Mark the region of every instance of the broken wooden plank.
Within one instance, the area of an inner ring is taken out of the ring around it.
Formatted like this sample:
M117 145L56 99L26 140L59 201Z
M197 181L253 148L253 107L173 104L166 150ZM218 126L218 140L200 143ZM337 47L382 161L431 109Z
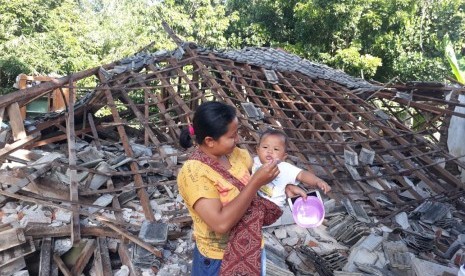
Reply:
M0 110L0 130L2 129L2 125L1 122L3 122L4 112L5 111L5 107L1 107Z
M10 144L6 144L1 150L0 148L0 162L6 158L6 154L7 155L20 148L21 148L35 140L38 136L32 135L25 137L24 139L18 140Z
M20 181L12 183L4 183L2 184L7 184L12 186L8 188L3 190L4 192L11 193L15 193L25 187L30 183L30 181L35 179L39 177L49 170L50 169L50 165L48 165L44 167L29 175L28 178L21 179ZM6 200L6 196L0 195L0 203Z
M54 253L56 254L53 254L53 259L55 263L58 267L61 272L62 272L64 276L73 276L69 270L66 265L58 254Z
M34 244L32 237L26 237L27 241L24 243L8 249L4 250L0 252L0 266L2 266L14 261L22 257L35 251L35 247Z
M127 266L129 270L131 276L133 275L137 275L135 266L134 265L129 251L127 245L126 245L128 240L124 237L120 239L120 242L118 246L118 253L123 264ZM113 199L112 204L113 208L120 209L120 203L117 196L116 195ZM121 211L115 211L115 216L117 220L124 220L123 215ZM107 187L110 189L114 189L113 181L110 178L107 182Z
M85 267L88 263L93 254L96 247L96 243L95 239L91 239L86 242L86 244L81 252L72 269L71 270L71 274L74 275L81 275Z
M119 228L111 223L106 221L108 219L107 218L100 216L96 216L97 220L98 220L124 237L125 237L131 241L147 250L156 256L161 258L162 256L161 252L154 247L146 243L136 236L133 235Z
M101 68L107 69L112 67L117 63L111 63L75 73L64 77L43 83L39 85L33 86L29 88L18 90L14 92L1 96L0 97L0 107L5 107L15 102L19 102L19 105L23 106L37 98L48 93L53 90L61 87L72 80L76 81L96 74L99 70Z
M26 267L26 265L24 257L20 257L14 261L7 264L3 266L0 266L0 275L13 275L14 273L19 271Z
M52 249L52 238L48 237L42 239L42 241L40 255L39 276L47 276L51 274L51 269Z
M101 145L99 139L98 133L96 128L95 125L92 114L90 113L88 113L88 118L89 124L91 128L91 131L94 138L94 142L97 149L98 150L102 149L101 148Z
M7 158L7 159L18 162L26 164L29 162L31 162L35 161L41 157L43 156L26 149L17 149L17 150L11 153Z
M10 126L12 130L14 141L21 140L27 137L26 132L18 103L16 102L8 106L7 109L10 125Z
M75 132L74 115L74 88L72 88L73 78L68 81L70 85L68 103L68 114L66 122L66 129L68 145L68 155L70 170L69 168L70 185L69 189L70 193L70 200L76 203L72 205L73 213L71 221L71 227L72 231L71 240L74 245L78 244L81 238L80 235L79 206L77 203L79 202L78 192L77 171L74 167L76 164L76 136Z
M57 227L53 227L46 225L28 225L25 229L25 235L33 237L35 239L45 237L55 237L53 238L62 237L68 237L72 234L69 225L64 225ZM85 227L81 227L81 236L86 237L103 237L118 238L121 236L116 233L111 229L107 227L97 226L87 226Z
M50 167L50 164L57 159L60 158L64 157L64 155L60 153L56 152L52 152L50 153L42 156L42 157L35 161L29 164L31 167L37 169L35 170L39 170L45 167Z
M94 254L94 262L95 272L97 276L109 276L113 275L111 267L111 263L109 253L107 242L107 240L104 236L103 238L97 238L96 248Z
M0 251L2 251L16 246L22 244L26 242L26 239L23 230L18 228L13 228L1 232L0 235L1 235L0 240Z
M144 125L148 125L149 121L149 100L148 94L149 92L144 89ZM149 136L147 130L144 130L144 145L147 146L149 145Z
M129 269L130 273L130 276L133 276L138 275L137 270L132 261L132 258L127 245L124 241L124 239L122 239L118 246L118 253L120 257L122 264L126 265Z

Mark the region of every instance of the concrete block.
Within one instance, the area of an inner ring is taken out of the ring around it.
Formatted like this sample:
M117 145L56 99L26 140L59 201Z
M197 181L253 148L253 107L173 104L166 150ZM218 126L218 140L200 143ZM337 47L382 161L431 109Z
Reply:
M161 264L159 260L158 261L155 255L154 255L149 251L137 245L134 245L133 250L133 263L137 266L141 268L149 268L153 266L158 267L160 267L160 263Z
M68 169L66 170L66 174L61 173L60 171L56 170L53 169L52 172L53 178L63 183L70 185L70 170ZM88 175L89 173L85 171L81 172L77 172L76 177L76 181L79 183L83 182Z
M166 243L168 234L168 225L164 223L153 222L147 221L143 221L139 234L139 238L148 243L154 245L163 245Z

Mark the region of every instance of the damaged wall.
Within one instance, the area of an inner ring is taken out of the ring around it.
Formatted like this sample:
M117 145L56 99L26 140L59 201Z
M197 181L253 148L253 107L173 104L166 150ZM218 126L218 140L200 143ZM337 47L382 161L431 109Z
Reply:
M448 133L449 133L447 142L450 153L454 156L459 158L459 160L465 163L465 145L461 139L457 139L457 137L465 137L465 118L456 116L451 116L450 123ZM465 107L457 106L454 110L455 112L465 114ZM465 105L465 95L458 95L458 100L461 104ZM462 182L465 182L465 170L461 169L461 178Z

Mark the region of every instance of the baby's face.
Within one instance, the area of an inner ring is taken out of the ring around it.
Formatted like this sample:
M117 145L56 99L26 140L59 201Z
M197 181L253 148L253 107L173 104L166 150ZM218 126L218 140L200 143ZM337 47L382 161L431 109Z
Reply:
M272 160L277 160L284 161L287 157L285 141L284 137L277 135L269 134L262 138L260 143L257 148L257 153L260 160L262 164L268 163Z

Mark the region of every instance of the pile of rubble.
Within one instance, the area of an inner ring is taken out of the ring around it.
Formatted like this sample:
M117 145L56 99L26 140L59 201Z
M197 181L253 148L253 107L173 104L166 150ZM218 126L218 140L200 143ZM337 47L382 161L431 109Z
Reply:
M47 271L54 275L60 270L62 274L78 275L83 272L87 275L102 275L94 271L98 270L105 275L113 275L115 269L143 272L147 275L153 275L159 270L163 271L162 265L174 264L168 270L179 269L179 276L188 270L188 262L183 264L180 254L188 255L188 242L184 241L190 231L191 220L181 202L181 198L172 190L175 183L172 172L148 173L144 180L150 199L149 204L155 215L155 220L151 222L146 219L132 181L126 181L130 162L119 145L103 146L98 150L84 141L78 143L78 159L77 166L81 169L78 174L80 197L80 229L83 239L73 246L71 239L72 202L66 199L69 182L69 170L65 154L56 149L52 151L35 150L31 151L36 159L24 164L13 162L4 163L0 171L0 180L11 185L0 191L1 201L0 215L2 230L0 237L0 269L2 275L10 275L14 272L26 268L33 272L36 265L45 276ZM132 147L142 169L159 166L150 148L134 143ZM126 252L120 248L125 239L120 239L119 233L129 241L125 246ZM156 182L160 185L149 185ZM114 254L120 256L110 258ZM174 156L167 158L178 159ZM111 228L117 231L112 233Z
M270 258L281 267L287 264L296 275L354 275L457 275L458 265L465 263L465 225L462 220L458 219L455 215L463 216L465 200L462 196L460 207L444 203L427 201L410 213L399 213L389 222L381 222L362 214L353 213L355 203L336 205L333 199L325 201L326 216L325 225L311 229L305 229L292 225L266 230L268 239L267 247L274 257ZM282 261L276 262L276 256Z
M190 271L193 243L191 233L191 220L176 188L173 172L161 170L164 161L155 157L150 148L136 143L131 143L135 159L128 160L119 144L103 145L99 149L81 139L78 143L78 177L80 185L80 229L83 239L77 244L73 245L71 238L72 203L64 197L69 180L66 155L54 147L54 151L32 150L36 159L26 164L29 174L24 182L18 175L26 166L15 162L3 163L0 178L11 184L16 178L16 184L0 192L2 196L0 239L0 270L3 275L29 275L27 271L49 271L50 275L58 275L58 269L65 275L127 275L131 272L144 275L187 275ZM381 221L367 214L363 207L348 199L338 201L325 197L326 217L323 225L312 229L301 228L288 220L285 224L264 229L266 243L269 275L368 275L456 275L458 265L465 262L465 196L450 204L444 196L425 201L410 212L398 212L389 219ZM142 169L147 169L144 178L155 220L151 222L146 219L133 182L127 176L131 160L136 160ZM186 153L169 148L171 162L182 162L186 157ZM21 193L13 193L13 187L23 187ZM6 200L10 196L20 201Z

